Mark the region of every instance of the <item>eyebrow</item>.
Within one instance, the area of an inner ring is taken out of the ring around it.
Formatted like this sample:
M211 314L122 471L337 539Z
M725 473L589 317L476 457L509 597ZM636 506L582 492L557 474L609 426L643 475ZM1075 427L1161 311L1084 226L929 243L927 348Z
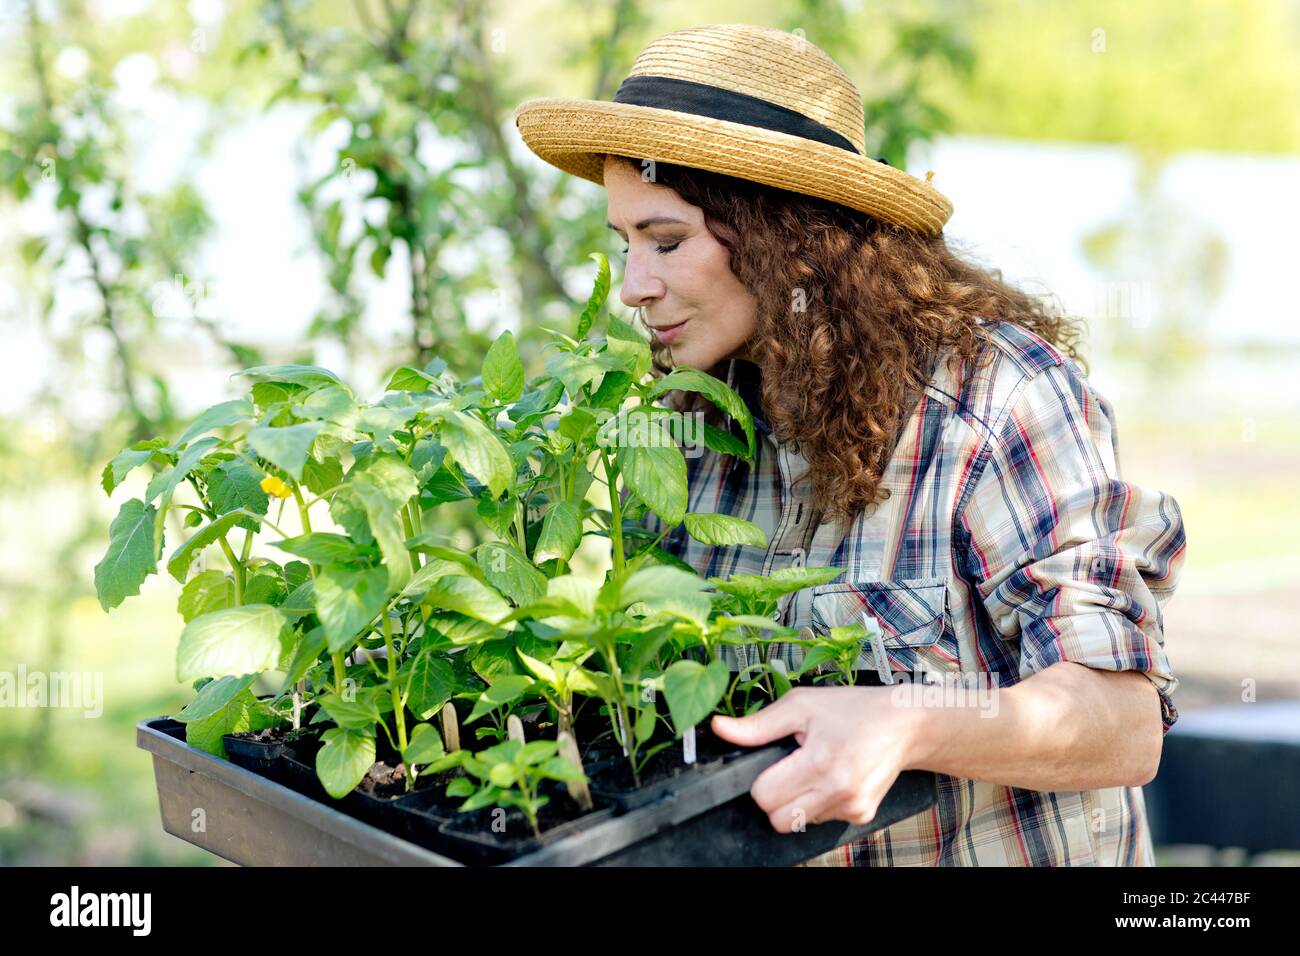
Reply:
M634 226L637 231L641 231L651 225L664 224L689 224L682 220L670 217L661 216L646 219L639 222ZM607 227L612 230L618 231L617 227L607 221Z

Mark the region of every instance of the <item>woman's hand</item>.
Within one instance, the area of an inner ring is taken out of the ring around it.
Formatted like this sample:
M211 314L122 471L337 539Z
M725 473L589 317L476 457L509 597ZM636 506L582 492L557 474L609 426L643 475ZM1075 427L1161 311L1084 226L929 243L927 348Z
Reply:
M804 825L840 819L855 824L870 822L888 790L913 757L921 712L892 704L890 687L801 687L792 689L774 703L747 717L733 718L715 715L711 727L721 738L740 745L758 746L793 734L800 748L760 774L750 789L754 800L768 815L775 830L784 833L803 829Z

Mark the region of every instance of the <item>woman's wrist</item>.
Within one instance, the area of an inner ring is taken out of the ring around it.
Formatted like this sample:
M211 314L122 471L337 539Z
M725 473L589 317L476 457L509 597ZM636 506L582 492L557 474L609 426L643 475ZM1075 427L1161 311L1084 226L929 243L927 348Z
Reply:
M921 769L939 772L951 762L951 755L961 749L963 739L969 742L970 721L980 719L977 710L969 707L953 707L927 703L922 692L905 685L898 685L891 693L891 703L905 715L902 724L905 736L907 761L904 769Z

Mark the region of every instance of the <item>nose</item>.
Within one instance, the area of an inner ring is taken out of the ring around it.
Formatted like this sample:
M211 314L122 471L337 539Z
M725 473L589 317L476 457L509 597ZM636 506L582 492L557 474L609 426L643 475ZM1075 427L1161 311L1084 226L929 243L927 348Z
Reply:
M666 291L666 286L654 273L652 265L641 252L634 248L628 254L620 294L621 301L630 308L638 308L646 306L662 297Z

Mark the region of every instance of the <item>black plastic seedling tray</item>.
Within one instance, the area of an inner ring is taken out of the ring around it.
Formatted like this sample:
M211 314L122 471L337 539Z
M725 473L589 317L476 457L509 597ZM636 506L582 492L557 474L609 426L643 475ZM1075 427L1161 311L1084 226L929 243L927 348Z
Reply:
M790 741L767 745L718 764L652 784L633 806L597 802L596 810L531 842L536 848L499 865L514 866L634 865L783 866L795 864L929 808L937 799L935 774L922 771L902 772L869 824L853 825L838 821L809 825L803 833L778 834L748 792L756 776L796 746ZM456 819L406 833L437 831L445 840L439 851L389 832L279 782L185 744L183 723L161 716L137 724L137 745L152 754L164 830L233 862L244 865L410 865L455 866L496 862L502 854L465 852Z

